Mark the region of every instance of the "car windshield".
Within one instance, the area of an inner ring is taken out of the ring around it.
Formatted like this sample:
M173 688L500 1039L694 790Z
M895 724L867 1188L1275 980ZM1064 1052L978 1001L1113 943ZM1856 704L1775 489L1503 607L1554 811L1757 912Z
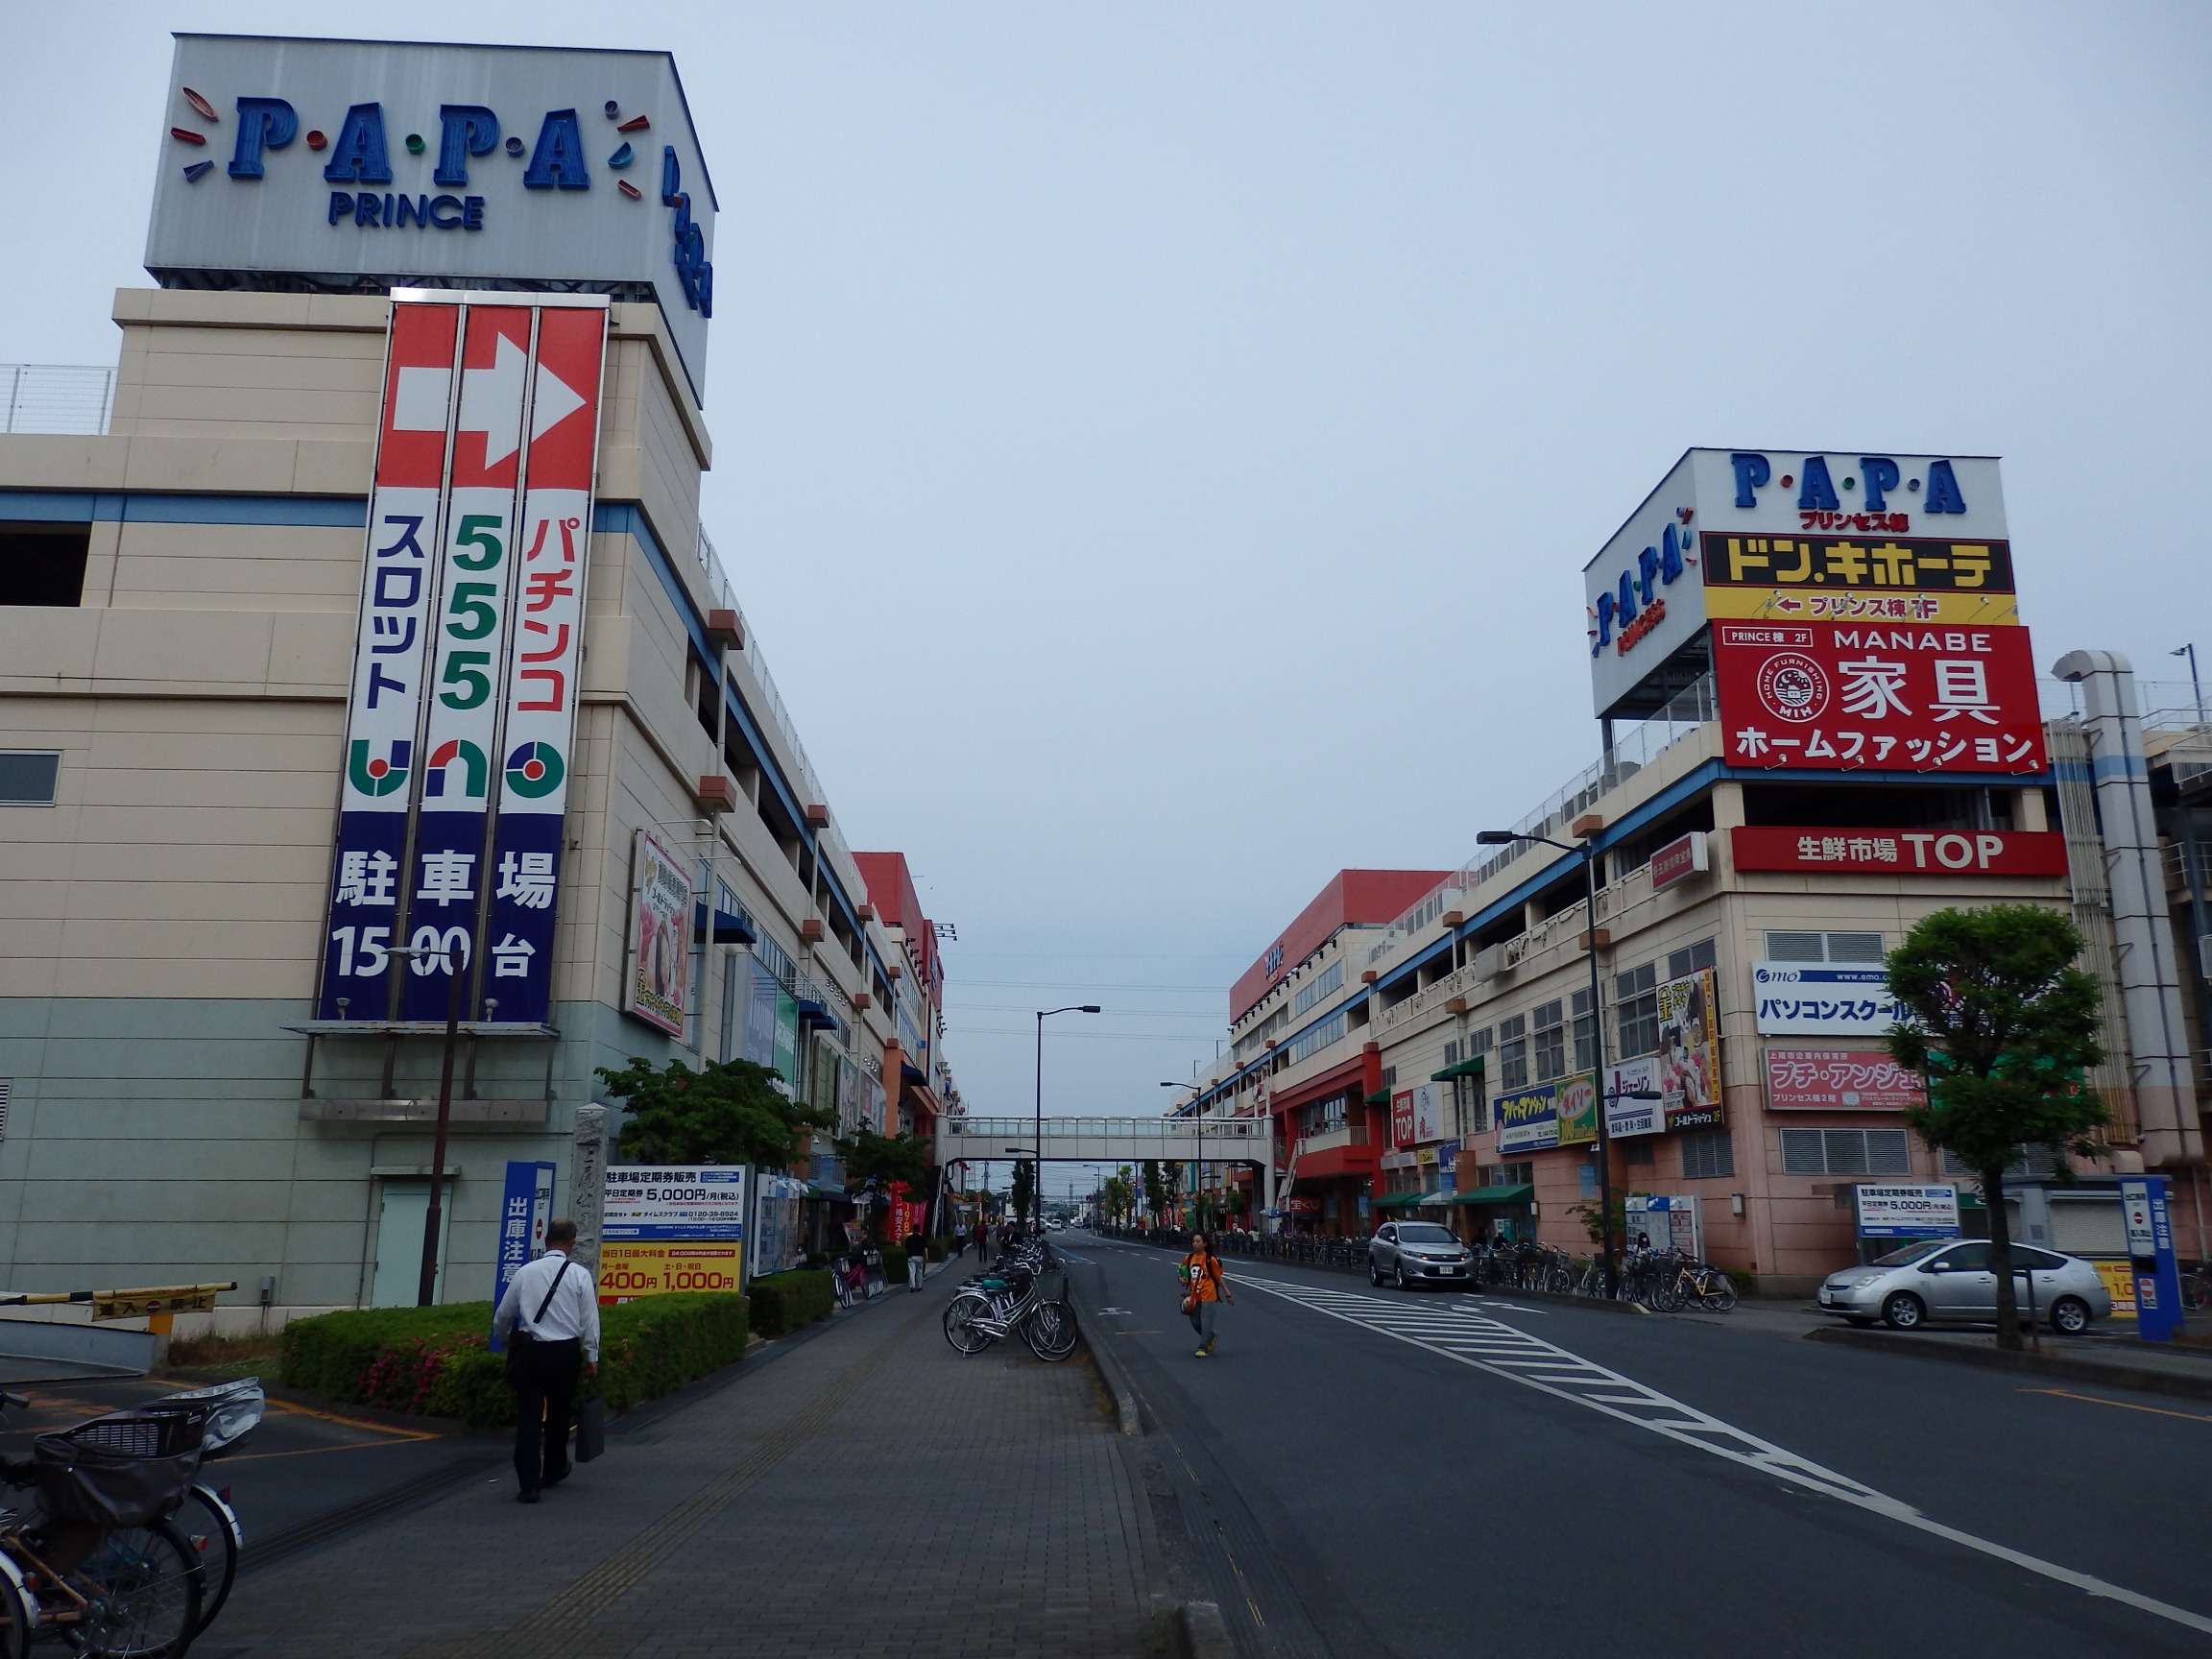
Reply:
M1935 1239L1916 1242L1877 1258L1871 1265L1889 1267L1907 1265L1919 1262L1944 1247L1951 1241L1946 1239Z
M1399 1230L1399 1241L1409 1243L1453 1243L1456 1241L1452 1234L1442 1226L1431 1224L1402 1224Z

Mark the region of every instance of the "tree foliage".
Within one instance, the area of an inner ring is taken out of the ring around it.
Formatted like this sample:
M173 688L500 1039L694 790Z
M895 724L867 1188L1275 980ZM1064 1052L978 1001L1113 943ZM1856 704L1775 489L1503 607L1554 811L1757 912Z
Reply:
M2089 1157L2099 1149L2092 1134L2109 1116L2104 1101L2083 1083L2082 1072L2105 1057L2098 1040L2099 989L2092 975L2073 966L2083 943L2069 919L2054 911L2032 905L2000 904L1973 909L1945 909L1921 920L1887 959L1889 990L1911 1019L1891 1028L1887 1042L1893 1059L1922 1074L1928 1102L1907 1110L1906 1120L1927 1144L1949 1151L1980 1179L1987 1208L1997 1291L1999 1345L2017 1348L2020 1340L2004 1193L2004 1172L2032 1147L2050 1148L2064 1178L2071 1176L2068 1155Z
M1016 1215L1029 1215L1034 1219L1041 1219L1036 1214L1036 1201L1037 1193L1034 1164L1026 1159L1015 1164L1010 1193L1010 1208Z
M853 1137L834 1142L845 1167L848 1189L857 1189L872 1179L879 1190L886 1190L894 1183L904 1182L911 1195L919 1195L928 1181L927 1154L925 1145L910 1133L887 1138L864 1127Z
M679 1164L739 1163L783 1167L792 1162L796 1138L805 1129L833 1130L835 1117L793 1101L770 1081L778 1075L767 1067L744 1060L716 1061L697 1070L673 1060L658 1070L636 1056L620 1071L601 1067L597 1072L611 1096L623 1102L626 1117L615 1142L619 1155L634 1162Z

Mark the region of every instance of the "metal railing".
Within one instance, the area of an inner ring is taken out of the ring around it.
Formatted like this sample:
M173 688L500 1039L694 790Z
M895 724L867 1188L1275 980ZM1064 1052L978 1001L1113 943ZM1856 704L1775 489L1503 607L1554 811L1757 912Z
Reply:
M96 436L107 433L112 412L115 370L101 367L33 364L0 365L0 433Z
M1093 1118L1048 1117L1044 1120L1046 1138L1158 1140L1165 1145L1195 1140L1253 1140L1270 1135L1272 1124L1258 1118ZM940 1123L940 1136L1007 1141L1011 1144L1025 1144L1037 1128L1032 1118L968 1118Z

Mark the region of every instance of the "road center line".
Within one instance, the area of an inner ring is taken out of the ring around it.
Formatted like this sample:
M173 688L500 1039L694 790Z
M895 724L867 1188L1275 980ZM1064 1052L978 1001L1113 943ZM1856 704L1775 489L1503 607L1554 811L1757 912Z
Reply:
M1906 1503L1673 1399L1634 1380L1483 1315L1467 1313L1467 1339L1433 1337L1413 1322L1395 1318L1405 1305L1374 1296L1318 1288L1246 1273L1242 1283L1257 1289L1621 1421L2010 1564L2098 1598L2111 1599L2203 1633L2212 1634L2211 1618L1945 1525ZM1487 1348L1502 1333L1519 1338L1518 1347L1547 1350L1578 1372L1573 1387L1565 1376L1538 1376L1527 1368L1530 1361L1495 1360Z

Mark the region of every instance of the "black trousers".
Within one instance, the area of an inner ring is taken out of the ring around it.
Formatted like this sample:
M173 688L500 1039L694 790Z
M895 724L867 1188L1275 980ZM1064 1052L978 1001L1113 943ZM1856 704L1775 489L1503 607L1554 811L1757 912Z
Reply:
M568 1472L567 1439L582 1363L580 1339L531 1342L517 1383L518 1408L514 1462L521 1491L539 1491L546 1479L557 1479Z

